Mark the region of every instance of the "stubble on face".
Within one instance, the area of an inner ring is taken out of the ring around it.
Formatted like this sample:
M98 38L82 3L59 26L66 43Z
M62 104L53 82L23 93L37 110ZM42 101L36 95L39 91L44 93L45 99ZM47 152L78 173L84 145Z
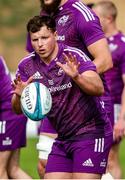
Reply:
M61 0L40 0L42 10L46 11L49 15L50 14L53 13L57 11L59 6L61 2Z

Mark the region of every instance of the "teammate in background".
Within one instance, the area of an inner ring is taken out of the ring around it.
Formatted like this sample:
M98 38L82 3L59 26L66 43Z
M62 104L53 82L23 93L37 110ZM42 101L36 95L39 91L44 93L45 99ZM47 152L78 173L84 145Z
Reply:
M27 119L22 115L16 115L12 110L11 102L12 94L11 79L6 65L4 59L0 56L0 106L0 179L31 179L31 177L24 172L19 166L20 148L25 147L26 145L26 125Z
M24 58L18 66L17 77L13 85L15 88L12 100L13 107L18 114L22 108L18 109L20 100L20 96L25 85L26 85L32 80L37 81L33 78L36 70L40 72L42 78L38 80L49 88L52 96L52 107L47 116L58 133L58 136L53 145L53 147L48 159L46 170L45 178L49 179L53 178L57 179L68 178L79 179L84 178L88 179L101 178L102 174L105 172L108 155L112 141L112 129L108 118L99 96L103 94L104 92L103 84L99 76L96 72L96 68L94 64L86 54L80 50L76 48L65 45L61 43L57 43L57 38L56 25L54 20L47 16L36 16L29 20L27 25L27 29L31 37L31 42L35 52Z
M111 55L110 54L108 49L107 42L102 31L98 17L89 9L82 3L77 0L50 0L48 1L44 0L40 0L42 9L41 11L41 15L44 14L49 14L53 16L55 18L56 22L56 26L58 34L58 40L59 42L63 41L65 44L78 48L86 53L93 61L96 66L98 74L102 74L107 70L112 67ZM51 146L54 140L53 137L56 136L55 131L49 121L47 121L47 120L42 122L41 129L41 133L37 147L40 150L39 157L40 160L38 164L38 171L41 176L41 178L44 173L44 168L46 163L47 157L51 149L50 144ZM102 100L102 104L107 108L108 114L110 114L110 99L108 90L105 83L105 90L106 92L103 99L105 101L105 105L103 101ZM33 49L30 42L30 38L29 36L27 47L28 51L33 51ZM45 142L48 142L45 147Z
M108 170L112 175L115 179L119 179L123 176L122 175L119 159L119 149L121 140L123 137L125 129L125 37L121 31L120 32L116 24L117 13L117 9L114 3L110 1L102 1L98 3L96 3L93 7L93 9L99 17L100 19L101 24L107 38L110 50L112 54L113 64L113 68L106 73L105 76L111 91L111 97L113 104L114 112L112 122L113 120L112 124L114 124L114 142L110 152L108 166Z

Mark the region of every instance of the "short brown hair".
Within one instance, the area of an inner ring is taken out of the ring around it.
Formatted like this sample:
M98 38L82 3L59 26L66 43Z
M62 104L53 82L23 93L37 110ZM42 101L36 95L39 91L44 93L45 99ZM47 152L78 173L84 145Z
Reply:
M56 25L55 21L52 17L48 16L33 16L35 17L31 18L27 24L27 31L30 32L34 33L40 30L41 27L46 26L47 26L47 28L51 30L53 32L57 31L56 30Z

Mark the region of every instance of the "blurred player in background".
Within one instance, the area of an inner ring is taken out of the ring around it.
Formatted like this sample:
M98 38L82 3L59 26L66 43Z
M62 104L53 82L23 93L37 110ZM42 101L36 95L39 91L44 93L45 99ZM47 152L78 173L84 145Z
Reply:
M61 43L57 43L57 38L56 25L54 20L47 16L36 16L28 21L27 28L28 32L30 33L32 46L36 52L30 54L22 60L18 66L17 77L13 84L15 88L13 98L13 106L16 112L20 112L21 108L17 108L17 103L20 107L20 96L25 85L27 85L31 80L41 82L49 88L52 96L52 107L47 116L58 133L58 136L55 141L47 162L45 178L49 179L53 178L58 179L66 178L73 179L77 178L96 179L100 178L105 171L109 152L112 141L112 128L101 100L98 96L102 95L104 92L104 88L101 79L97 73L95 65L85 53L76 48L65 45ZM40 74L41 78L37 79L35 77L36 69Z
M110 1L101 1L103 2L96 3L93 7L93 9L99 17L100 19L101 24L107 38L110 50L112 54L113 64L113 68L107 72L106 72L105 76L109 86L111 93L111 99L113 103L114 115L113 113L112 123L114 126L114 142L112 148L110 152L108 167L108 171L111 173L114 178L119 179L123 176L122 175L119 159L119 149L121 140L123 137L125 129L125 38L124 34L120 31L119 30L116 24L117 13L117 9L114 3Z
M110 54L108 49L107 42L101 28L98 17L89 9L82 3L76 0L51 0L47 1L45 0L41 0L41 15L46 14L50 15L54 17L56 21L56 26L58 34L58 42L62 42L61 41L70 46L76 47L85 52L93 61L96 66L98 73L101 74L107 70L108 69L112 67L111 55ZM42 178L42 174L44 174L44 169L46 160L49 153L51 149L50 144L52 144L54 140L53 137L56 136L55 131L49 121L45 120L47 121L43 121L43 123L41 126L41 133L37 147L40 151L39 156L40 160L38 164L38 170ZM110 114L110 99L108 90L106 86L106 82L105 84L105 90L106 92L103 99L105 102L105 106L103 100L102 103L105 107L107 107L108 114ZM30 38L29 37L27 47L28 51L33 51L33 49L30 42ZM46 147L44 142L48 142L50 143L46 143ZM47 141L46 138L50 140Z
M26 145L26 126L27 118L22 115L17 115L12 111L11 102L12 93L11 80L9 72L4 60L0 55L0 179L10 179L8 178L15 179L31 179L31 177L22 170L19 165L20 152L20 148L25 147Z

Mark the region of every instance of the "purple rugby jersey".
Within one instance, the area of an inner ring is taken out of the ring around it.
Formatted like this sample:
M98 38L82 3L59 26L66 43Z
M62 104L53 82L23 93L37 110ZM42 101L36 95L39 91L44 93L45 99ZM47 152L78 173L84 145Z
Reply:
M125 75L125 36L120 32L117 33L117 34L108 38L107 37L109 46L112 55L113 63L113 68L105 73L105 77L109 86L111 93L111 97L113 104L121 104L121 97L124 85L123 83L122 76L124 73Z
M3 120L9 121L10 120L14 120L19 118L23 120L24 120L28 119L22 115L17 115L12 111L11 100L12 96L11 92L12 92L11 82L11 78L7 67L3 58L4 57L0 57L0 118L1 122Z
M84 4L83 3L76 0L68 0L64 5L60 7L58 12L55 14L54 18L56 22L56 27L58 34L58 40L59 42L62 41L66 44L70 46L75 47L82 50L84 52L90 57L92 57L91 56L87 49L88 46L94 43L98 40L104 38L105 38L104 34L101 28L100 23L98 18L92 10L91 10Z
M112 131L111 126L104 109L101 104L101 101L99 97L90 96L83 92L75 83L70 77L65 74L61 68L56 65L56 60L62 63L66 63L62 55L63 52L67 53L72 52L80 62L79 73L81 73L85 71L90 70L97 71L94 65L91 61L83 52L78 49L61 44L59 44L59 51L57 57L53 60L47 65L43 62L37 54L33 53L23 59L20 63L18 67L17 74L20 74L23 81L26 81L30 76L34 76L34 80L42 83L48 87L52 96L53 103L52 104L52 108L48 115L48 117L54 127L57 131L59 138L65 139L66 138L73 138L79 135L85 135L94 137L100 135L109 135Z

